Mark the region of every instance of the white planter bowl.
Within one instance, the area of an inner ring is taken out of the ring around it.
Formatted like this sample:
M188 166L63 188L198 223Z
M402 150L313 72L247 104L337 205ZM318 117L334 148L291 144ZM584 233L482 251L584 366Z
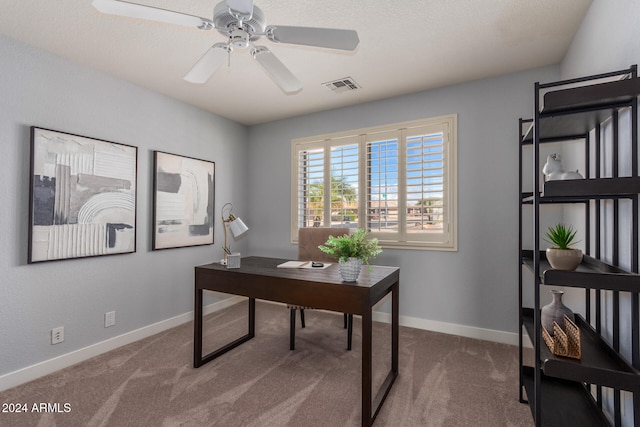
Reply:
M579 249L558 249L550 248L546 250L546 257L552 268L557 270L572 271L576 269L582 261L583 255L582 251Z

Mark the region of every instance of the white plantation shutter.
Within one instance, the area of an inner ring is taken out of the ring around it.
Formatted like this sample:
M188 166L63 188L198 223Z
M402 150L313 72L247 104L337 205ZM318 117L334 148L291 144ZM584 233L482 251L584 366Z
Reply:
M298 227L329 226L344 226L367 229L373 237L377 237L383 247L453 250L457 250L456 225L456 175L457 115L450 115L436 118L294 140L292 146L292 216L291 239L296 242Z
M323 223L324 211L324 150L321 148L315 148L312 146L298 152L296 168L298 172L297 179L297 197L296 216L299 227L307 227L318 226Z
M398 184L399 174L399 135L398 130L368 134L366 138L367 160L367 188L368 194L367 205L367 215L366 219L367 227L371 232L386 234L380 239L389 240L397 240L399 235L399 214L398 209L400 200L400 193Z
M336 227L351 223L356 223L358 215L358 191L359 169L359 149L358 138L348 138L332 141L330 148L330 186L331 190L330 205L330 210L331 216L330 225Z
M446 148L450 145L449 138L449 127L447 123L438 123L433 125L416 127L407 129L406 142L406 176L405 180L406 196L406 213L405 220L407 241L424 241L446 245L450 239L451 210L448 184L450 180L447 176L449 160Z

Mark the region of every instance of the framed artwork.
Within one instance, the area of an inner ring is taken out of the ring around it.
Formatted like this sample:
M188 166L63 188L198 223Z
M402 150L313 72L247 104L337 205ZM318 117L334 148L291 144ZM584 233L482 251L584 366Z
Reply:
M154 250L201 245L214 244L214 191L215 163L208 161L163 152L155 151L154 155L153 240L152 245Z
M30 201L29 218L30 235L28 263L136 252L137 147L35 127L31 127Z

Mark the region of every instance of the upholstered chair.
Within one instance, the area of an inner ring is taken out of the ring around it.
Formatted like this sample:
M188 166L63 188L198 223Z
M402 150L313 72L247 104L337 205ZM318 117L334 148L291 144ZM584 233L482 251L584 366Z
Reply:
M300 228L298 234L298 260L303 261L314 261L326 263L336 263L337 261L334 257L321 251L318 247L326 242L329 236L341 236L350 233L350 228L311 227ZM290 349L295 350L295 333L296 311L300 311L301 327L305 328L304 310L313 308L293 305L288 305L290 312ZM351 351L353 322L353 315L344 313L344 328L347 329L347 349Z

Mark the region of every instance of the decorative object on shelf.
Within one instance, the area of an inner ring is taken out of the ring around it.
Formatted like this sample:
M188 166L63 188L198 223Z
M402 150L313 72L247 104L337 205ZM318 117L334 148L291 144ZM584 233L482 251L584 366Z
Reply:
M581 359L581 345L580 330L574 322L566 314L563 319L564 321L564 329L556 322L554 322L553 330L553 334L551 334L544 328L542 332L543 338L553 355L579 359Z
M214 244L214 184L215 166L214 162L173 154L158 151L154 151L153 229L152 240L152 250Z
M545 181L560 180L585 179L578 171L565 171L560 158L558 154L554 153L554 154L548 156L545 164L542 170L545 176Z
M562 298L564 292L559 290L551 290L552 298L552 302L541 308L541 322L543 329L545 329L549 335L554 336L554 323L564 324L564 316L568 317L571 321L575 321L574 313L563 303Z
M236 217L232 214L233 205L230 203L226 203L222 208L221 213L223 225L224 243L223 247L224 253L224 258L220 264L229 266L228 261L229 256L236 255L238 256L238 267L228 267L231 268L239 268L239 261L240 253L232 253L227 243L227 229L228 227L235 239L247 232L248 228L240 218ZM225 218L225 210L228 206L229 210Z
M355 233L336 237L331 235L324 245L317 246L320 250L335 257L339 260L339 269L342 277L345 282L356 282L360 272L363 262L369 266L368 260L383 252L379 246L377 238L367 239L368 234L366 230L362 229L358 229Z
M28 263L85 257L89 257L136 252L137 147L35 127L31 127L31 152Z
M578 242L574 242L576 233L571 226L566 226L562 224L558 224L554 227L549 227L545 240L555 246L546 250L546 257L552 268L559 270L574 271L582 261L583 255L582 250L571 248L571 245Z

